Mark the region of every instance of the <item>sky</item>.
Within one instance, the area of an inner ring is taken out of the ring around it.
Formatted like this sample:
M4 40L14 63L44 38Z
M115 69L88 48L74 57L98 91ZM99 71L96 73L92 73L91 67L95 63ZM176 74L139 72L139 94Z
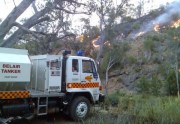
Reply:
M13 2L13 0L0 0L0 19L4 20L15 6ZM153 8L157 8L162 5L165 5L167 2L170 3L176 0L148 0L150 1L149 3L145 5L146 11L147 11ZM31 16L31 14L32 16L34 12L33 11L30 6L17 20L19 23L19 19L20 20L25 17L27 18ZM90 16L90 17L92 21L91 20L91 25L98 25L96 24L98 21L95 23L94 20L98 20L98 18L97 16L94 15L96 14ZM73 20L74 23L78 25L76 26L81 26L76 23L79 22L79 18L81 18L81 16L77 16L79 17L75 17ZM115 5L120 3L122 1L120 0L113 0ZM14 0L17 7L17 5L23 0ZM131 0L133 4L134 2L135 6L137 4L139 0ZM41 1L43 0L39 0L37 1Z
M13 0L0 0L0 19L4 20L12 10L15 6L13 2ZM18 19L19 20L24 17L27 17L28 14L29 18L33 13L32 9L31 8L30 6ZM14 0L17 7L18 4L19 6L19 3L23 0Z

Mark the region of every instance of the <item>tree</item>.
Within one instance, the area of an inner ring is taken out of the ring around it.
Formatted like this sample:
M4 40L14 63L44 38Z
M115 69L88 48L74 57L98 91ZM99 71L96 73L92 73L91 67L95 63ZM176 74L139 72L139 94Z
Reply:
M10 47L21 40L39 42L40 44L45 42L44 41L46 40L47 48L53 42L55 42L64 38L73 36L74 37L73 33L69 32L69 15L72 14L89 14L89 10L87 5L84 3L82 3L77 0L54 0L44 1L46 5L42 6L41 4L38 8L37 5L36 0L22 0L22 1L19 5L15 7L5 20L0 24L0 46L5 47ZM34 15L27 19L25 21L22 25L17 22L16 23L17 18L32 4L35 12ZM6 36L13 26L18 27L18 29L11 35L6 39ZM86 7L87 8L82 11L77 9L80 7L82 8Z
M85 50L85 54L86 56L90 56L94 58L95 58L95 55L94 55L96 51L95 52L95 48L94 48L92 43L94 39L96 39L99 35L100 29L96 26L91 26L90 24L90 20L85 18L82 18L81 20L84 24L82 28L83 30L82 34L81 35L81 41L80 39L81 44L80 47L83 48L84 52Z
M99 52L97 54L96 60L99 65L101 63L102 53L103 55L104 44L106 40L109 36L106 34L109 34L105 31L109 31L109 29L114 29L112 28L116 22L117 17L118 18L122 18L124 16L125 12L126 12L125 7L129 5L128 4L129 0L122 0L120 4L116 7L113 5L113 1L111 0L99 0L95 2L95 9L97 14L99 18L99 20L100 36L98 40L99 44ZM112 37L108 39L114 38ZM112 30L110 31L114 32Z
M139 0L138 3L136 15L137 15L137 18L139 18L143 15L144 9L144 3L145 5L144 0Z
M117 42L113 43L112 45L108 44L107 45L105 49L107 49L104 51L106 51L104 59L103 57L103 62L101 66L102 68L105 72L105 84L106 96L108 93L108 86L109 76L109 72L115 65L120 64L121 64L121 63L123 59L126 55L126 51L128 50L128 44L126 43L115 43Z
M171 26L166 32L166 36L169 49L169 54L170 56L169 59L170 57L169 61L173 68L174 68L175 72L176 79L177 89L177 94L179 98L180 89L179 82L179 66L180 56L179 58L180 54L180 27L175 28L171 28Z

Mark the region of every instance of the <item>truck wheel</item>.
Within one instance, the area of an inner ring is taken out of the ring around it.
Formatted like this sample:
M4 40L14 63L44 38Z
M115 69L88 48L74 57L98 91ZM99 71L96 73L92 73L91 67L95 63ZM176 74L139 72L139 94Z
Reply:
M69 113L71 118L76 121L85 119L89 113L90 109L90 103L88 99L84 97L78 97L74 99L71 104L70 109L70 113Z

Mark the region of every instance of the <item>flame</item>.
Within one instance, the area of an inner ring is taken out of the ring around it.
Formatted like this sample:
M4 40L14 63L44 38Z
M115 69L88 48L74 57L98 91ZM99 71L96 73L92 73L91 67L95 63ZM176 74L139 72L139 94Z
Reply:
M178 19L178 20L172 23L171 27L174 28L178 28L180 25L180 19Z
M97 48L101 45L97 45L96 42L99 38L101 36L98 36L98 37L92 40L92 45L96 48ZM111 46L111 45L110 41L106 41L105 43L104 41L104 45Z
M180 27L180 19L176 20L178 21L173 21L170 25L171 28L176 28ZM161 27L159 24L157 24L154 26L154 30L157 32L159 32L161 28L166 28L166 26Z
M154 27L154 31L159 32L160 30L160 25L158 24L157 23Z
M96 41L98 40L99 36L93 40L92 43L95 48L98 48L99 46L100 45L96 45Z
M81 34L79 38L81 43L84 41L85 37L82 33L82 36Z

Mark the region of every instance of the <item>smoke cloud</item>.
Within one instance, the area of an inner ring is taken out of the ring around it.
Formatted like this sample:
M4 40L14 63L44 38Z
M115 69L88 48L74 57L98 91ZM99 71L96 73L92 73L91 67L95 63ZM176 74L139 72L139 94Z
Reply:
M141 31L141 34L143 34L153 30L154 26L158 24L158 25L163 26L163 25L167 25L178 19L180 19L180 1L176 1L172 3L165 7L165 12L153 20L151 20L151 21L147 23L142 25L139 31L130 35L130 37L134 39L140 35L138 35Z
M174 2L168 6L167 7L166 9L165 7L165 13L161 15L154 20L154 23L156 24L159 23L157 24L162 24L171 23L169 22L176 20L174 19L179 19L180 17L180 1L178 2Z

